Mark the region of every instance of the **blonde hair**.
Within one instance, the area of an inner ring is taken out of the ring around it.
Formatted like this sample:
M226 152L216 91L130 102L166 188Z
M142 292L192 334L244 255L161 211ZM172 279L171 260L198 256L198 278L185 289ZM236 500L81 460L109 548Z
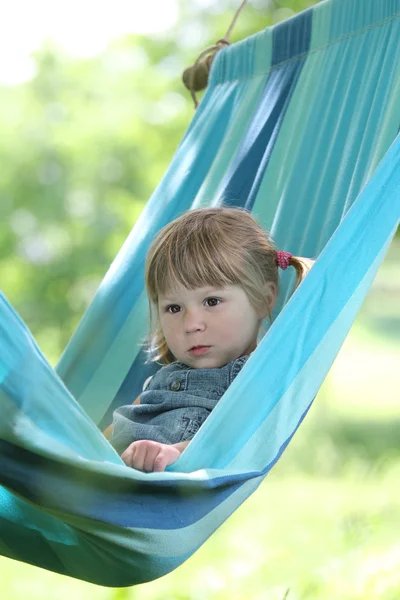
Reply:
M152 355L150 360L169 364L175 360L167 345L158 318L158 297L179 286L191 289L208 286L221 287L228 285L240 285L246 293L254 309L261 315L267 310L272 321L265 292L267 283L272 282L278 287L279 276L274 243L246 208L215 207L189 210L160 230L152 243L146 259L145 278L150 314L150 330L148 338L144 341L148 344L147 352ZM309 270L308 264L299 257L291 257L289 264L295 268L297 275L293 293ZM152 307L156 308L156 324L153 331L153 318Z

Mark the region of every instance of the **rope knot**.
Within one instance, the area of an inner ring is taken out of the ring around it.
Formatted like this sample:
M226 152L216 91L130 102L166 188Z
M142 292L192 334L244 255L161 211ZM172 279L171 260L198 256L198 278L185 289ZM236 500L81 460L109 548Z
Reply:
M222 49L230 45L229 37L232 30L240 13L248 0L243 0L241 5L237 11L229 28L224 37L220 38L214 45L208 47L201 52L193 65L189 67L183 72L182 79L185 86L191 93L194 103L196 109L198 105L198 101L195 93L206 88L208 84L208 78L212 62L217 52Z

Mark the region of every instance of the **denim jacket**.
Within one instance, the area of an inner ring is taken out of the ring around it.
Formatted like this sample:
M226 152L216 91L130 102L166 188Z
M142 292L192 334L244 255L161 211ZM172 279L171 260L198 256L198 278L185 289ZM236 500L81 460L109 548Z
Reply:
M177 361L163 367L146 384L140 398L140 404L123 406L113 412L113 433L110 442L120 455L133 441L146 439L168 444L173 444L191 439L207 418L233 380L238 374L250 355L244 355L219 368L194 369L182 362Z

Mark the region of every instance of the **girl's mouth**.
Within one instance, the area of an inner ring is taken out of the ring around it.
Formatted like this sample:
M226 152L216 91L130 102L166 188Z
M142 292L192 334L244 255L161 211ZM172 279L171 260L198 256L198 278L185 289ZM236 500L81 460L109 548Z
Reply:
M211 346L198 346L191 348L189 351L190 354L194 356L199 356L204 354L207 353L210 347Z

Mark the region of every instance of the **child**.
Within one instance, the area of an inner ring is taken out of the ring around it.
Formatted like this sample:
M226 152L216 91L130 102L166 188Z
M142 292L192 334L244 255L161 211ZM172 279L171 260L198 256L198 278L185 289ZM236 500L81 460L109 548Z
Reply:
M278 286L278 265L284 270L290 265L295 268L297 275L296 288L311 266L312 261L275 250L268 236L249 212L240 208L217 207L190 210L163 228L158 234L150 247L146 262L145 277L150 309L150 331L152 331L153 308L156 314L156 325L149 338L151 361L161 360L164 365L153 377L146 381L141 395L130 406L122 406L114 412L113 424L104 432L127 465L146 472L162 471L176 460L206 419L256 347L262 320L271 314L276 301Z

